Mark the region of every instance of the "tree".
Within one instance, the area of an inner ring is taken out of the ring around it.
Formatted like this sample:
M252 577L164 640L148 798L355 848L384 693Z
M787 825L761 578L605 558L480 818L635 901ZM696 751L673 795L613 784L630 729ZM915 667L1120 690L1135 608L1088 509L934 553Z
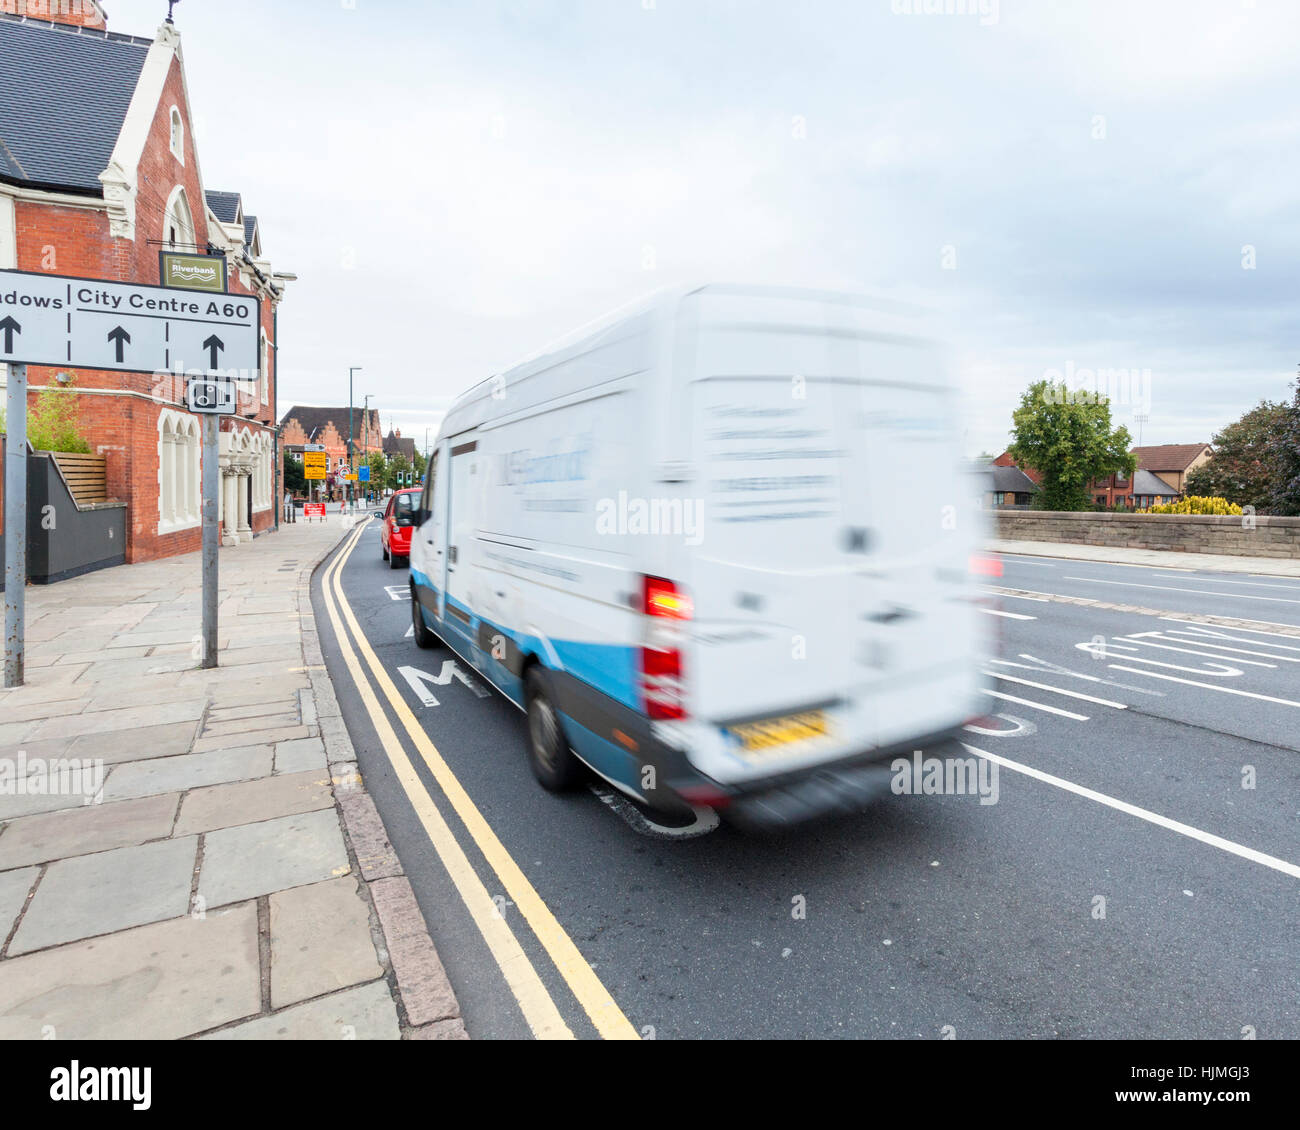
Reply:
M1131 438L1125 426L1112 430L1108 399L1085 390L1068 389L1063 385L1041 380L1029 385L1013 415L1013 442L1008 450L1018 464L1035 469L1041 477L1040 488L1035 498L1036 509L1073 511L1091 509L1092 501L1088 488L1092 481L1122 471L1130 477L1136 468L1137 458L1130 453Z
M387 462L386 485L395 489L399 489L409 484L403 481L404 477L411 471L411 464L402 454L394 454Z
M363 488L373 491L382 490L386 481L386 460L382 452L372 452L365 461L370 468L370 482Z
M1258 512L1271 508L1274 485L1279 473L1276 452L1272 450L1271 441L1281 430L1287 413L1287 405L1264 401L1224 428L1212 438L1213 453L1210 460L1188 474L1185 486L1188 495L1222 497L1239 506L1253 506Z
M27 438L34 450L40 451L89 453L92 449L79 430L79 395L74 391L76 375L68 372L65 387L61 388L50 386L41 391L29 414L27 424Z
M427 467L427 461L425 455L422 451L416 450L414 456L414 469L417 479L421 481L423 480Z
M301 460L294 457L292 453L285 451L283 455L283 487L286 492L292 494L305 494L307 490L307 485Z
M1275 470L1269 505L1271 513L1284 516L1300 516L1300 376L1295 381L1295 391L1291 402L1284 405L1277 429L1268 442L1268 453Z

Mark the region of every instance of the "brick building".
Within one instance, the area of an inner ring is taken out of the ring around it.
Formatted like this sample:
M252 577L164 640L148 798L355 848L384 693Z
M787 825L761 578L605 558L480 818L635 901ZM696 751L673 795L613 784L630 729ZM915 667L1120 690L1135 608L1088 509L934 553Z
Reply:
M153 285L160 284L160 249L225 258L229 293L262 298L261 369L240 383L237 416L221 418L220 454L223 545L245 540L276 525L279 463L275 430L276 312L290 275L276 275L262 255L260 230L237 194L205 189L194 135L179 33L168 21L151 40L107 31L103 8L94 0L0 0L0 267ZM200 419L185 409L182 381L164 376L76 369L81 431L94 451L105 456L108 494L128 504L126 561L141 561L200 548ZM28 367L30 406L45 387L59 387L60 368Z
M281 442L291 452L308 444L324 446L328 465L328 477L324 486L332 498L343 490L343 472L348 465L349 410L347 405L339 407L301 406L295 405L285 412L280 422ZM351 413L352 446L357 464L365 462L369 455L384 452L384 442L378 410L353 406Z

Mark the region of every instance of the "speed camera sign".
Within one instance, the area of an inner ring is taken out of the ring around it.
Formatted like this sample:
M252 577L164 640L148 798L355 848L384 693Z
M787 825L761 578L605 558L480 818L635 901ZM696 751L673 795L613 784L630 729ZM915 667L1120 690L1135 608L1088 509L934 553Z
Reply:
M197 413L222 414L232 414L236 412L236 387L234 381L191 378L186 386L187 404L190 410Z

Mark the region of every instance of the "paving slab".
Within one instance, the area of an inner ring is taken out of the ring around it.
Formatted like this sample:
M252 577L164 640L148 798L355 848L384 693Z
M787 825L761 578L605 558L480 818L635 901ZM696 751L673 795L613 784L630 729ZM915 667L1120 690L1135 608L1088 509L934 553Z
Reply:
M118 848L170 836L178 805L179 793L170 793L140 799L86 806L16 819L6 824L0 835L0 870Z
M197 738L192 748L197 753L226 749L237 742L240 746L269 745L277 742L316 736L310 727L298 725L296 726L249 730L233 735L212 735Z
M62 713L41 723L32 733L32 738L74 737L93 734L100 735L116 731L126 731L165 724L196 721L202 715L205 705L202 701L192 698L182 701L161 701L153 704L72 714Z
M48 867L9 950L10 956L186 914L197 850L197 836L116 849L55 862Z
M259 1013L261 998L256 906L249 903L208 913L202 919L183 917L0 962L0 1039L123 1039L176 1039Z
M386 981L380 980L311 1001L207 1035L204 1039L239 1040L309 1040L336 1041L346 1039L369 1040L397 1040L401 1037L396 1008Z
M195 789L185 796L176 825L176 835L185 835L264 821L278 817L329 808L333 805L330 776L320 771L310 771ZM0 860L3 860L4 842L0 837Z
M350 867L336 812L332 808L214 831L207 834L198 892L209 907L218 905L348 874Z
M251 746L118 764L111 769L104 787L105 802L126 799L266 776L271 772L272 754L270 746Z
M333 991L372 980L383 975L370 928L369 907L358 891L355 876L347 877L273 893L270 898L272 1008L277 1009Z
M321 738L304 738L275 743L275 773L280 774L292 774L312 770L324 770L327 766L325 746Z
M32 866L15 870L0 870L0 946L6 940L27 900L28 894L40 870L39 867Z
M68 756L103 760L106 765L168 757L189 752L194 741L198 721L181 722L99 734L85 734L73 739L68 749Z

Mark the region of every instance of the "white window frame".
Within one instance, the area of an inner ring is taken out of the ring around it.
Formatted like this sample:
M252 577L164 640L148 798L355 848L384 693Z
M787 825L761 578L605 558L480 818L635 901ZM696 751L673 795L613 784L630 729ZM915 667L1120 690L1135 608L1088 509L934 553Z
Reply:
M193 253L197 250L197 234L194 224L193 211L189 204L187 195L182 185L176 185L169 196L163 218L162 240L164 245L172 250L179 248L183 251ZM174 225L177 231L177 238L173 242L170 232ZM183 213L177 206L183 203Z
M184 152L185 132L184 119L176 105L172 105L169 114L169 147L172 154L181 164L185 164Z
M161 535L197 527L201 524L200 483L200 441L198 421L193 415L163 408L158 417L158 516L157 533Z

